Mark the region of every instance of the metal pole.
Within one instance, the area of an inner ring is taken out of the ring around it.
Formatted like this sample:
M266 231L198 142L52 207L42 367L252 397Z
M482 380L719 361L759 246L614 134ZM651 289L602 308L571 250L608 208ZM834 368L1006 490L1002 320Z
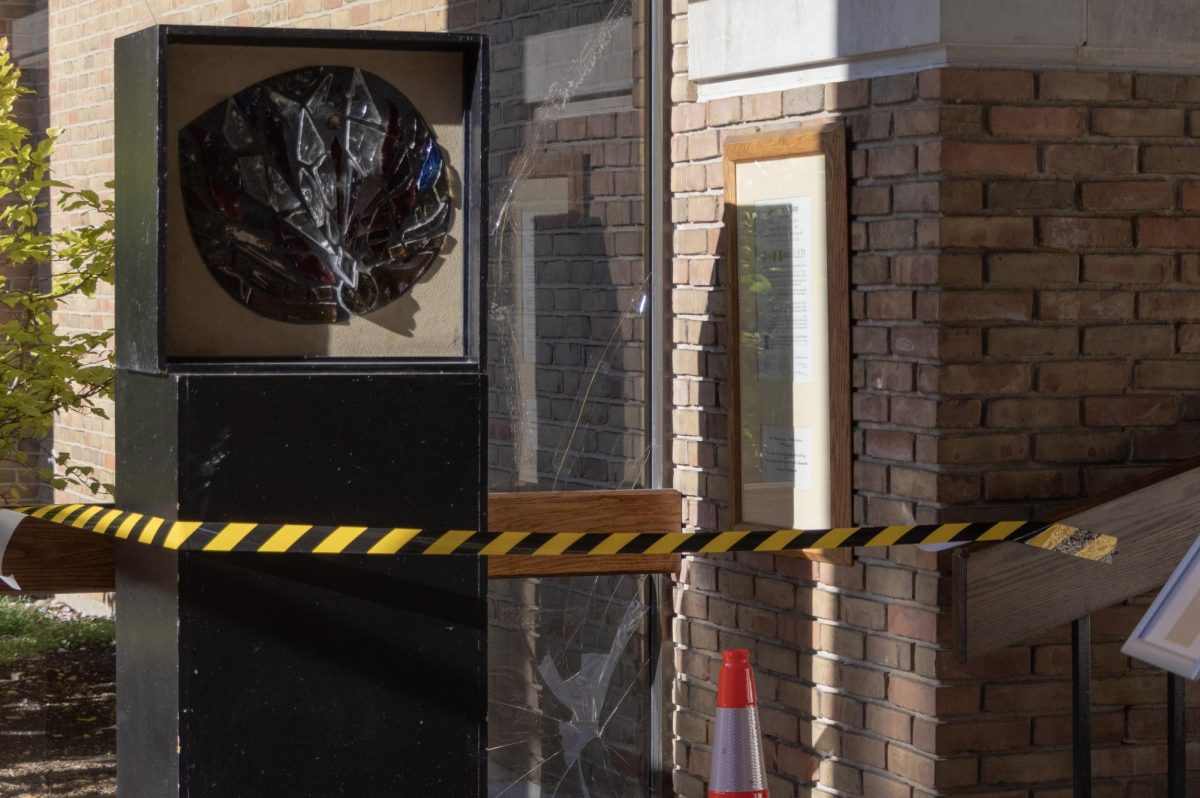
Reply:
M1091 798L1092 786L1091 683L1091 628L1089 615L1074 621L1072 627L1073 767L1073 798Z
M1185 798L1187 781L1186 742L1185 678L1168 672L1167 714L1168 718L1168 798Z

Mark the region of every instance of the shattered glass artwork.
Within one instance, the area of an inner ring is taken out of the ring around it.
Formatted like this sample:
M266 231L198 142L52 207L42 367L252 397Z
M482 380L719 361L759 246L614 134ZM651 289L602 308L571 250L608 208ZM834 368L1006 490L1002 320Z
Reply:
M448 163L432 129L399 90L376 75L348 67L317 66L286 72L251 85L183 126L179 137L180 176L191 236L211 274L235 300L267 318L296 323L333 323L378 310L407 292L436 260L450 228L452 212Z

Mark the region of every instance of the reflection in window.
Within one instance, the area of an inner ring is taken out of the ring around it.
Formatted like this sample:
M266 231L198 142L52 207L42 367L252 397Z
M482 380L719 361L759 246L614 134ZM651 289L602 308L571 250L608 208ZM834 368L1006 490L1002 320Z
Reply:
M491 132L491 307L488 344L491 387L490 469L491 489L644 487L649 453L645 431L648 283L643 236L643 120L640 84L633 81L639 31L628 2L593 2L553 5L551 9L483 27L493 34ZM494 33L492 29L528 31L523 40Z
M646 409L649 278L644 237L644 106L640 59L644 30L640 2L589 0L528 5L541 8L479 25L492 41L488 356L490 387L489 470L492 491L646 487L649 456ZM658 612L651 578L636 576L493 580L490 590L488 796L492 798L622 798L651 794L649 775L653 656L651 627Z

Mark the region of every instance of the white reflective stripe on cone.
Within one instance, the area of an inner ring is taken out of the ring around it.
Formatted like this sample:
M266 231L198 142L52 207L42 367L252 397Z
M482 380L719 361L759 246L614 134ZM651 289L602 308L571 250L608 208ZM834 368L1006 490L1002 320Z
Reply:
M762 738L756 707L738 709L717 707L716 712L711 776L709 783L709 798L718 798L722 796L750 796L767 798L762 750Z

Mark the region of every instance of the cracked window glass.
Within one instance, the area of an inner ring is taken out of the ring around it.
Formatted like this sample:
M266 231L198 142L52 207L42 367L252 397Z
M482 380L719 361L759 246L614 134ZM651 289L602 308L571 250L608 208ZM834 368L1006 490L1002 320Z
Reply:
M650 695L652 654L648 623L651 610L649 576L614 576L499 580L492 585L489 631L489 686L488 798L612 797L650 794Z
M650 285L644 238L644 109L641 67L644 4L625 1L539 2L504 3L505 16L478 25L492 42L489 255L489 479L491 491L639 488L648 485L647 346ZM488 798L622 798L650 795L653 670L652 629L658 614L651 577L633 575L494 580L490 584L488 758Z

